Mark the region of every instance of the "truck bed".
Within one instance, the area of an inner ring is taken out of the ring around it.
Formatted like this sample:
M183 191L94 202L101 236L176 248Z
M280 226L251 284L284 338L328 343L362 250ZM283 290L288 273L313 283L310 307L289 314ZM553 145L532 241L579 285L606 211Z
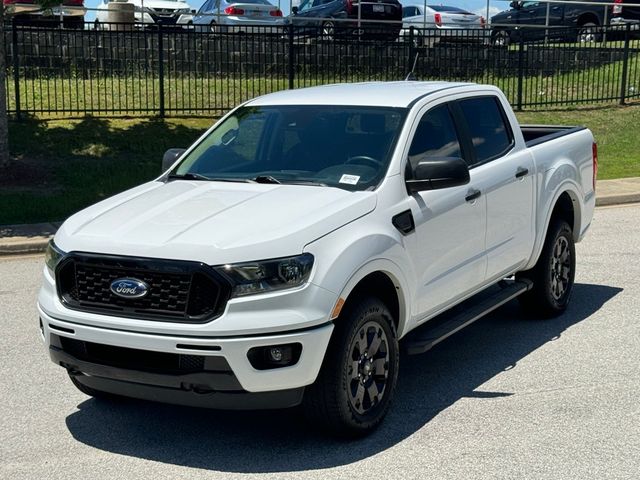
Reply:
M531 147L578 131L584 130L587 127L579 126L560 126L538 125L521 125L520 127L527 147Z

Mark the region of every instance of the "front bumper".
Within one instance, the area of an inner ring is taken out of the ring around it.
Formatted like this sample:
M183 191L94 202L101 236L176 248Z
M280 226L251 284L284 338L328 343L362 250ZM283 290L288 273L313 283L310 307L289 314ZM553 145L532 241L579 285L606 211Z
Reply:
M210 357L201 363L205 371L166 374L97 363L79 359L67 350L82 355L81 348L87 343L50 334L49 354L54 363L63 366L79 382L88 387L104 392L147 400L191 406L234 410L248 409L286 408L298 405L302 399L304 387L268 392L251 393L242 389L237 379L230 370L227 362L221 357ZM197 356L185 355L192 364Z
M271 392L298 389L314 382L318 374L334 327L331 323L308 329L286 333L238 337L184 337L173 335L159 335L102 328L63 321L49 315L38 305L45 343L53 360L71 371L89 375L96 379L126 382L135 385L138 390L144 387L159 389L172 389L173 393L193 390L189 385L204 385L206 390L217 392L229 390L229 386L211 378L206 382L185 380L170 372L149 373L141 374L137 369L122 367L118 368L94 362L85 362L68 351L60 350L59 339L64 338L105 346L121 347L148 353L159 352L167 354L206 357L212 357L229 365L229 372L237 381L237 386L230 389L236 393L247 393ZM266 370L256 370L248 359L248 351L254 347L280 345L298 343L303 347L299 359L294 365Z

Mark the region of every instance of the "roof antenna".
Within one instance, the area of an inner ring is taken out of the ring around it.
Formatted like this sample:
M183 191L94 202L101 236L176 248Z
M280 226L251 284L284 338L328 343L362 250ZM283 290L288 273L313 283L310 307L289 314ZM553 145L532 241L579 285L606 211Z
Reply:
M408 74L405 79L405 81L417 81L417 79L414 73L417 63L419 55L419 52L416 52L416 53L411 71Z

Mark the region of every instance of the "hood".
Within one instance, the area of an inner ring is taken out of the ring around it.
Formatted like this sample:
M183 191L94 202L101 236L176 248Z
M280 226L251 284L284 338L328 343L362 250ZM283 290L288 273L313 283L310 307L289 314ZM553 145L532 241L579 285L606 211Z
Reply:
M56 244L65 252L78 251L123 255L200 261L212 265L274 258L299 254L308 243L372 211L376 204L376 194L372 192L352 192L330 187L212 182L179 180L166 183L156 181L145 184L94 205L74 215L65 222L56 235Z

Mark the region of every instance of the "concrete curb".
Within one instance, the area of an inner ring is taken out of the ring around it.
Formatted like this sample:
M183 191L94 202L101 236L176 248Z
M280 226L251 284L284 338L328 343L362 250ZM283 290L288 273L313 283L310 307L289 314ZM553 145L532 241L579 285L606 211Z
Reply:
M48 243L62 223L44 223L46 224L0 226L0 256L31 254L44 252ZM597 190L596 206L610 206L634 203L640 203L640 177L636 178L597 181Z

